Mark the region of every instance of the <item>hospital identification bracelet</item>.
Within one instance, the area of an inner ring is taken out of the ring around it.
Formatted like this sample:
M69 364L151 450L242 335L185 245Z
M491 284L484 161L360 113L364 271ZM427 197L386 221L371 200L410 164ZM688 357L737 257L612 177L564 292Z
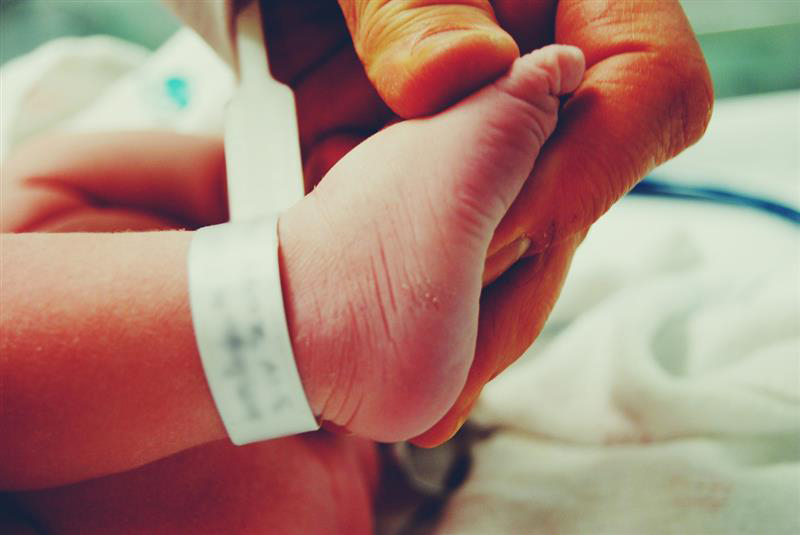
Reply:
M315 430L320 428L308 403L296 366L285 316L278 259L277 215L240 222L228 223L201 228L194 233L188 255L189 296L195 336L206 378L219 413L232 442L239 445Z

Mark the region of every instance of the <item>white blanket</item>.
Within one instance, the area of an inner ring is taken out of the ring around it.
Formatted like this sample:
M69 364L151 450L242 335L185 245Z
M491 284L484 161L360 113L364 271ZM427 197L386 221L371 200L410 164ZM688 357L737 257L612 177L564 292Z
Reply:
M719 209L628 198L595 228L576 258L568 285L540 345L536 344L524 360L487 386L474 420L497 431L474 449L474 472L451 501L439 533L680 534L791 534L800 532L800 266L797 229L736 209ZM705 243L727 238L732 248L716 252Z
M577 254L561 298L543 334L525 358L488 386L473 419L496 433L474 448L474 469L449 504L436 534L530 533L535 534L800 534L800 228L749 210L696 203L628 197L595 225ZM796 144L800 142L800 92L721 102L704 141L660 172L709 178L694 184L724 186L728 176L738 189L779 197L797 207L800 181ZM749 184L742 169L750 170Z

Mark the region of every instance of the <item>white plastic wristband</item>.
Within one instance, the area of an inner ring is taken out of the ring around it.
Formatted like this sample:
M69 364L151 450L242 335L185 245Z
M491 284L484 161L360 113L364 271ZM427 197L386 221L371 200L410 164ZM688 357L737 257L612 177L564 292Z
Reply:
M208 383L219 413L232 442L238 445L315 430L320 428L309 405L296 367L284 311L278 260L277 215L260 219L205 227L195 231L189 250L188 263L190 306L198 348Z

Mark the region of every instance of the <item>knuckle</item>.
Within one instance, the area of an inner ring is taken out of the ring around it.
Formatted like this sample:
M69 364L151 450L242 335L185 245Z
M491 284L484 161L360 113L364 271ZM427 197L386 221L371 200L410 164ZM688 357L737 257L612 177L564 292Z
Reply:
M345 10L345 17L353 32L355 46L362 58L377 55L393 43L402 42L412 47L414 43L438 32L471 25L476 18L481 19L494 16L489 0L356 0L351 2L340 0L341 5L350 4Z
M702 54L698 50L696 54L671 60L666 64L672 76L669 76L670 83L668 100L665 104L667 109L665 159L672 158L699 140L704 133L710 120L713 107L713 86L708 69Z

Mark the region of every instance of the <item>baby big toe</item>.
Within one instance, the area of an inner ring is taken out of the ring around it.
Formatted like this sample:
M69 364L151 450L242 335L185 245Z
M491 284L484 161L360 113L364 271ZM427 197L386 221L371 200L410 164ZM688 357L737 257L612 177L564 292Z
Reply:
M518 193L533 168L540 149L555 128L559 103L558 96L573 91L581 80L584 69L584 59L581 50L570 46L552 45L526 55L516 60L509 72L492 84L441 114L429 120L427 137L429 150L436 150L438 157L450 171L449 177L441 181L439 191L443 198L455 203L454 218L468 222L479 222L478 234L488 239Z

